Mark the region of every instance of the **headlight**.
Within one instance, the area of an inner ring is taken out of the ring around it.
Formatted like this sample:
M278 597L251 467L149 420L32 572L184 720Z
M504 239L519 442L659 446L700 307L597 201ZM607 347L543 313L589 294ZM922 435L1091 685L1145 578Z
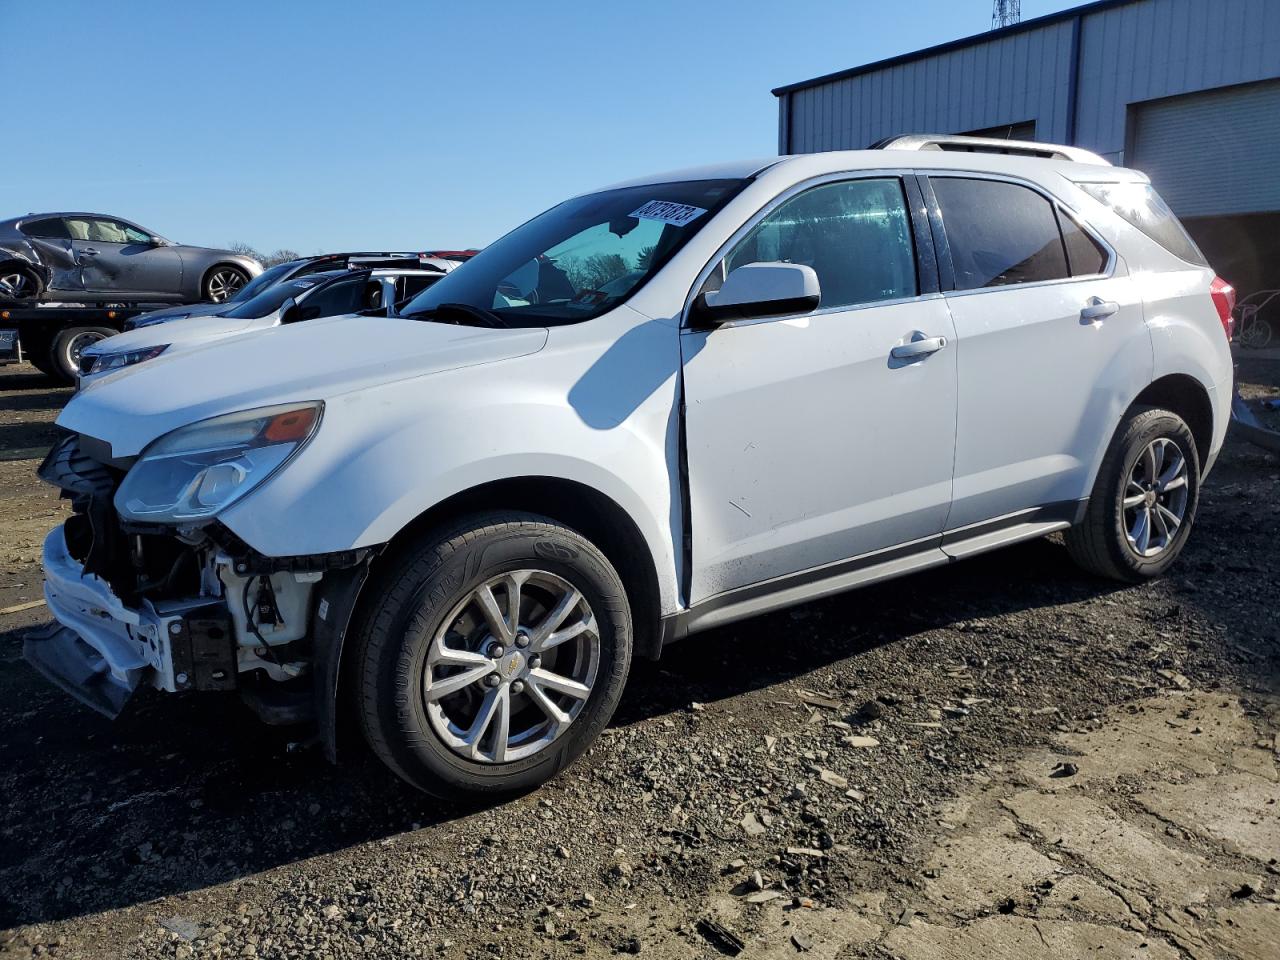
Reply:
M169 348L170 344L162 344L136 350L111 353L89 354L82 356L81 365L81 372L98 374L122 368L155 358Z
M129 471L115 496L115 508L124 518L146 522L177 523L210 518L266 480L311 439L321 419L324 403L317 401L259 408L204 420L173 431L150 444Z

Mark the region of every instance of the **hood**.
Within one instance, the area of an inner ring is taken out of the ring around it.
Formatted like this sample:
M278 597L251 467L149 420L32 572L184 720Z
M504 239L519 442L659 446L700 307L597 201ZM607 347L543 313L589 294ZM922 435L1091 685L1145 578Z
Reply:
M277 315L273 313L261 319L240 319L217 316L199 316L173 320L168 322L129 331L107 338L86 349L85 353L92 355L109 354L135 350L160 344L168 344L185 347L199 342L242 332L256 326L271 326L276 322Z
M549 336L544 328L509 330L468 327L395 318L349 316L271 328L253 336L229 338L173 355L164 355L88 385L70 400L56 421L61 427L109 442L113 457L133 457L157 437L190 423L227 413L274 404L331 398L391 382L533 354L542 349Z
M165 322L190 317L215 315L231 308L231 304L210 302L171 307L139 314L132 319L132 324Z

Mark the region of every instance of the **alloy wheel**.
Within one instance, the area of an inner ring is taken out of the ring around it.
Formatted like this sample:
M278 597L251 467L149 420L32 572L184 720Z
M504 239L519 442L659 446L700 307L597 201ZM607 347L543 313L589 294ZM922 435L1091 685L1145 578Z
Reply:
M1143 558L1153 558L1168 548L1184 521L1189 492L1187 459L1176 442L1167 438L1157 438L1147 445L1130 470L1122 500L1123 515L1127 541L1131 549Z
M21 272L13 272L0 275L0 298L15 300L22 300L34 298L36 294L36 285L29 275Z
M469 760L493 764L517 761L537 753L561 737L583 710L593 690L600 659L600 639L594 615L580 591L562 577L544 570L525 569L494 576L470 592L448 615L430 644L422 681L425 710L433 730L454 752Z
M211 275L208 284L208 292L209 300L216 303L224 302L240 290L246 284L246 279L242 273L234 269L224 268L216 271Z

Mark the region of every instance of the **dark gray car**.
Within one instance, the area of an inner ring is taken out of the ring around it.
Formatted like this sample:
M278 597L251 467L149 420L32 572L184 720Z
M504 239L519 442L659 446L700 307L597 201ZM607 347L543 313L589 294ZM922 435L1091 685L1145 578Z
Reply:
M183 303L204 300L215 302L226 300L263 270L255 259L231 251L175 244L153 232L117 217L74 212L35 214L0 222L0 300L82 301L88 299L136 300Z

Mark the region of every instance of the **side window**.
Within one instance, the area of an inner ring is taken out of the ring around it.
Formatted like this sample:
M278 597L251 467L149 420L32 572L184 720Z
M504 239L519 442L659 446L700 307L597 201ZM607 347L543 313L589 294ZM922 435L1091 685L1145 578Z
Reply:
M441 276L427 275L406 275L397 281L399 288L397 302L413 297L436 282Z
M1064 246L1053 204L1043 196L1027 187L1002 181L941 177L935 177L930 180L940 208L955 274L955 289L962 290L1062 279L1070 275Z
M95 242L124 243L128 242L124 226L112 220L92 218L75 217L66 219L66 225L72 238L76 240L83 240Z
M125 238L125 242L135 244L149 244L151 241L151 236L145 232L129 225L125 224L118 224Z
M309 319L339 315L365 309L365 305L362 300L369 281L365 276L354 279L335 282L305 298L300 305L300 319Z
M69 239L70 235L65 224L61 218L46 218L46 219L27 222L22 225L21 230L26 236L47 239Z
M1083 230L1071 216L1059 209L1059 220L1067 253L1072 276L1087 276L1101 273L1105 270L1108 258L1106 250L1090 235Z
M791 262L813 267L821 285L821 309L916 296L918 287L911 223L901 181L895 178L844 181L816 186L786 201L760 221L730 253L704 289L715 289L735 267L758 262Z

